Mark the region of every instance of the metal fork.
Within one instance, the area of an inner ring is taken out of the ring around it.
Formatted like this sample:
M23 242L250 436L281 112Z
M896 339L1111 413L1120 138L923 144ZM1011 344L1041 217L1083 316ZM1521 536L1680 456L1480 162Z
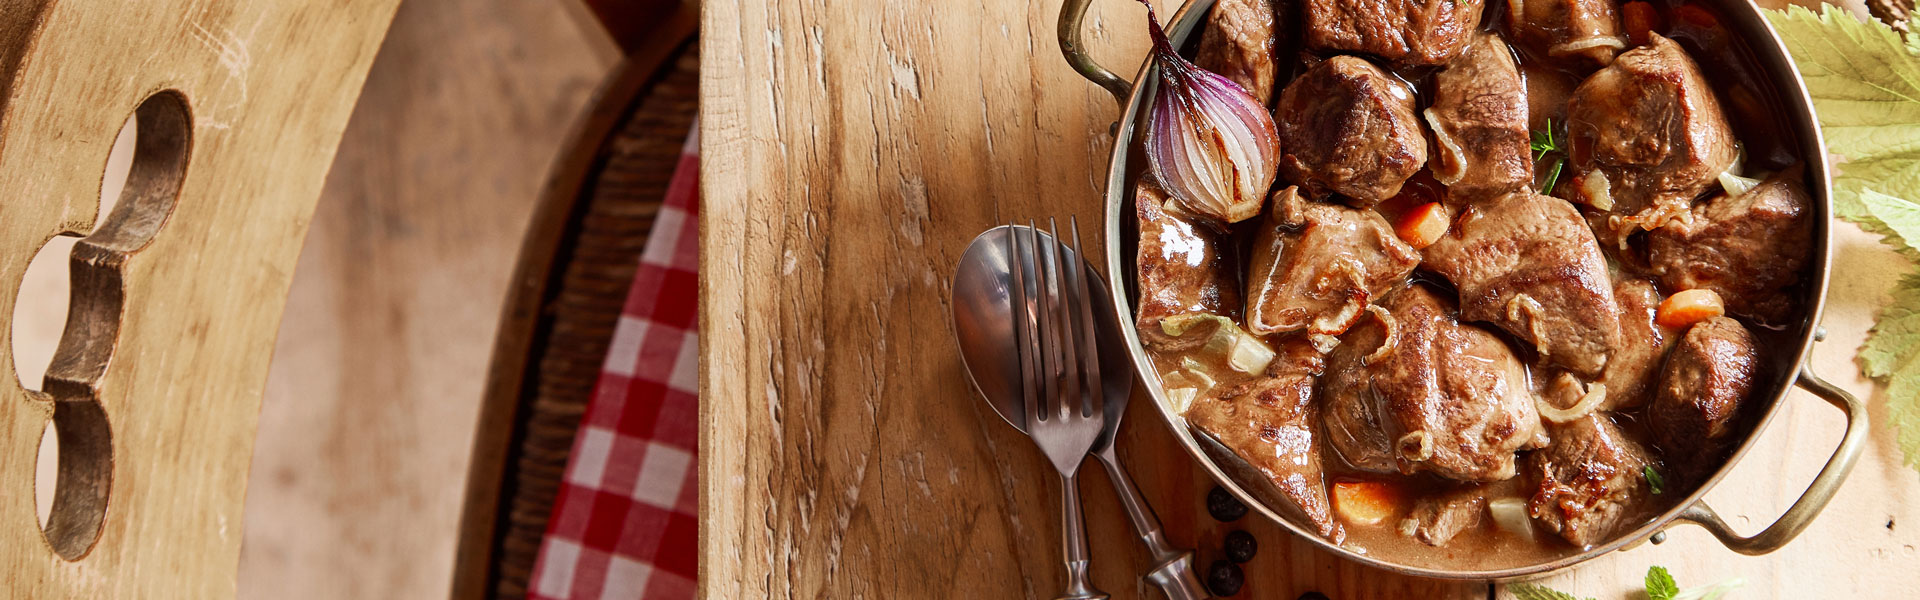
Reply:
M1064 244L1052 232L1044 249L1032 220L1025 229L1026 243L1022 244L1020 227L1011 227L1008 238L1013 283L1011 293L1021 374L1027 431L1060 473L1062 490L1063 544L1069 586L1060 600L1106 599L1108 595L1093 587L1088 577L1089 560L1076 476L1078 468L1101 433L1104 422L1104 406L1088 284L1079 260L1081 254L1076 220L1070 219L1076 259L1069 265L1063 253ZM1057 225L1049 218L1049 229L1057 232Z

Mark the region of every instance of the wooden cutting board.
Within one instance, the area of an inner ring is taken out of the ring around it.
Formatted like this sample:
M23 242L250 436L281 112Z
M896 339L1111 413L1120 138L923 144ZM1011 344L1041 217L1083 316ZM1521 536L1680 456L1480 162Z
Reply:
M1062 589L1056 479L1032 444L1000 421L970 390L949 331L949 277L962 250L979 231L1010 220L1075 215L1088 227L1102 220L1100 179L1117 113L1109 96L1074 73L1059 55L1054 31L1058 1L998 0L947 2L786 0L766 4L718 1L705 5L703 92L701 586L707 597L906 598L1051 598ZM1901 466L1891 430L1876 424L1872 442L1839 496L1795 543L1769 556L1745 557L1729 552L1698 528L1676 527L1666 543L1617 552L1541 582L1602 599L1633 597L1649 564L1667 565L1684 586L1742 577L1744 598L1880 597L1920 588L1920 476ZM1338 559L1253 516L1225 525L1208 518L1202 502L1211 485L1137 393L1121 438L1122 453L1177 544L1197 548L1202 566L1218 557L1226 530L1247 528L1262 544L1241 597L1292 599L1309 590L1339 598L1486 598L1488 584L1406 578ZM1797 392L1759 445L1707 499L1742 532L1756 532L1796 498L1839 439L1841 414L1807 394ZM1853 227L1840 225L1826 326L1832 336L1816 350L1817 370L1852 392L1874 398L1874 418L1885 419L1879 390L1858 377L1851 356L1905 262ZM1158 598L1138 577L1147 564L1102 473L1082 480L1097 584L1117 598ZM1088 42L1102 62L1131 74L1145 55L1144 11L1130 1L1101 0L1092 9Z

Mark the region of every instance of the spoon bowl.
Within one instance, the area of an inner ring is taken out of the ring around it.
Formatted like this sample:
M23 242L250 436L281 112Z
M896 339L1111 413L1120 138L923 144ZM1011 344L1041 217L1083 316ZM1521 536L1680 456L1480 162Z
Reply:
M999 226L977 235L962 256L952 282L953 329L969 379L976 390L1004 421L1026 434L1025 409L1020 396L1020 372L1010 300L1012 281L1007 237L1016 226ZM1107 376L1102 381L1106 426L1094 446L1096 451L1109 446L1125 411L1133 383L1132 366L1112 310L1101 310L1094 313L1100 367ZM1112 306L1106 281L1081 257L1068 248L1063 251L1070 262L1081 264L1097 307ZM1054 240L1046 231L1034 231L1044 245L1050 247ZM1021 236L1029 235L1021 225Z

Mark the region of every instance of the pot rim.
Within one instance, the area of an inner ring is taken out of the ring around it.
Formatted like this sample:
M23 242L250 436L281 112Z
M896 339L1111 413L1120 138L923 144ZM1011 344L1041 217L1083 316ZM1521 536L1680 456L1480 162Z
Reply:
M1806 374L1805 362L1817 337L1822 337L1818 325L1825 303L1831 256L1831 165L1808 89L1775 30L1754 3L1743 0L1704 0L1724 18L1722 25L1744 40L1764 78L1772 83L1807 172L1808 192L1814 198L1812 279L1802 292L1805 319L1789 327L1795 342L1789 361L1773 361L1790 367L1792 372L1776 374L1777 383L1763 397L1767 403L1764 413L1715 473L1683 499L1631 531L1616 534L1606 542L1554 560L1509 568L1485 570L1435 568L1392 562L1337 545L1288 518L1243 488L1206 454L1194 438L1182 415L1173 413L1157 373L1140 340L1133 316L1135 271L1130 257L1122 253L1134 244L1124 243L1122 221L1133 214L1131 196L1134 174L1128 169L1132 139L1159 77L1150 55L1144 60L1123 103L1123 114L1115 126L1106 182L1106 268L1115 315L1127 344L1127 351L1161 421L1208 475L1237 499L1298 536L1340 557L1401 574L1453 580L1504 580L1526 578L1564 569L1651 538L1673 525L1700 502L1752 448L1782 408L1798 374ZM1170 17L1167 32L1175 47L1183 46L1216 0L1189 0Z

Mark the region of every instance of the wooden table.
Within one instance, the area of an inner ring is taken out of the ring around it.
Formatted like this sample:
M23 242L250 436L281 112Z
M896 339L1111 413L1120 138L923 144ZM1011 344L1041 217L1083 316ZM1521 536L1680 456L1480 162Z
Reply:
M790 0L765 4L709 1L703 23L703 127L702 586L708 597L909 598L1052 598L1061 588L1055 480L1033 445L999 421L969 389L949 331L948 280L964 245L982 229L1018 218L1077 215L1085 222L1101 221L1099 182L1116 113L1110 97L1072 72L1058 53L1053 31L1058 1L919 2ZM1872 442L1844 488L1819 520L1788 548L1762 558L1734 555L1696 527L1677 527L1666 543L1617 552L1541 582L1598 598L1630 597L1650 564L1667 565L1685 587L1739 576L1748 582L1740 598L1883 597L1920 587L1920 477L1901 465L1891 430L1877 423ZM1484 598L1487 585L1400 577L1335 558L1254 517L1223 526L1206 517L1202 497L1211 486L1137 394L1122 439L1122 453L1177 543L1198 548L1203 564L1214 559L1227 528L1248 528L1262 544L1241 597L1290 598L1314 589L1336 598ZM1757 532L1799 494L1840 436L1841 414L1797 392L1762 442L1707 499L1738 529ZM1873 418L1885 420L1880 391L1859 377L1850 359L1898 272L1910 266L1851 226L1841 225L1826 327L1832 335L1815 351L1818 371L1854 393L1874 397ZM1147 564L1101 474L1082 482L1098 584L1118 598L1159 597L1136 578ZM1144 12L1130 2L1096 1L1088 44L1109 65L1138 65L1145 52Z

